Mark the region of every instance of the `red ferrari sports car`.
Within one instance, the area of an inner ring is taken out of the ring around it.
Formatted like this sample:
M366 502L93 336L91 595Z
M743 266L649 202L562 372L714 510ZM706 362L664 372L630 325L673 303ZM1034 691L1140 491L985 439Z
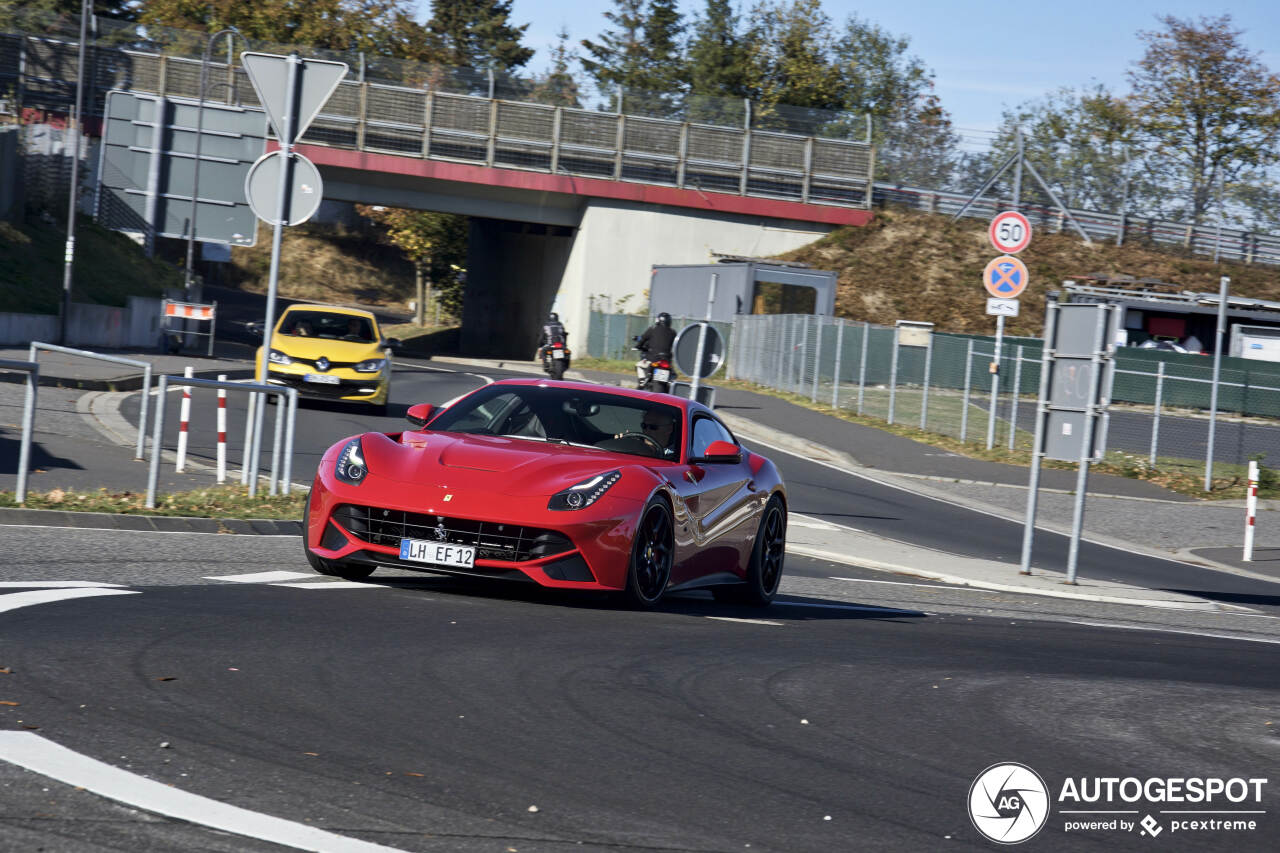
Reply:
M379 566L533 582L547 587L621 591L634 606L651 607L668 591L709 586L717 598L766 605L775 597L783 570L787 516L786 489L772 461L744 449L712 411L697 403L664 394L570 382L518 378L489 384L441 409L423 403L408 409L408 420L418 428L398 433L369 432L336 443L324 454L307 501L303 530L306 557L316 572L352 579L367 577Z

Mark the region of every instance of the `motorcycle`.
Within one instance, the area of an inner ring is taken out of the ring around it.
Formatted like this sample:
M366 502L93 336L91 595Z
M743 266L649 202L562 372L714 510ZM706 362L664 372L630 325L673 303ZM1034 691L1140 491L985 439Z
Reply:
M548 373L553 380L561 380L571 361L571 350L563 342L557 342L544 347L542 351L542 365L544 372Z
M646 352L635 365L637 374L637 389L669 393L672 384L676 377L676 373L669 360L665 358L650 360Z

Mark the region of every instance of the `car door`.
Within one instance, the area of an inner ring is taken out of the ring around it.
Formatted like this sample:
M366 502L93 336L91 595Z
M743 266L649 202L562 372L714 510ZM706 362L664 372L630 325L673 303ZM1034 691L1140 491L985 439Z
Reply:
M745 564L761 505L745 459L737 463L696 463L714 441L724 441L737 445L733 436L716 418L704 413L695 413L689 433L688 461L683 467L679 481L675 483L687 513L691 537L694 541L694 552L673 575L672 584L680 584L708 575L724 572L738 573Z

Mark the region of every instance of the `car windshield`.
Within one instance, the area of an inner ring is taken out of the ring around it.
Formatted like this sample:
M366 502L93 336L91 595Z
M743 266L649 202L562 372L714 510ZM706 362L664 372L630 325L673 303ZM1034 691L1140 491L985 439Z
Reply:
M432 421L429 426L432 431L501 436L586 447L675 461L680 456L682 415L680 408L607 393L561 388L492 385L457 402Z
M284 316L278 331L282 334L299 337L313 337L362 343L372 343L376 340L372 323L369 318L350 314L312 310L290 310Z

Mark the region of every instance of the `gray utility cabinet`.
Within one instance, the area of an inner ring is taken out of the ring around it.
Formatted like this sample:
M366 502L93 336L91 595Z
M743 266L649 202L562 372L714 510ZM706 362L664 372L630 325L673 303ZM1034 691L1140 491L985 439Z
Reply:
M711 316L712 321L731 322L736 314L833 314L837 280L836 272L754 261L742 261L692 265L657 265L653 266L649 300L651 317L664 311L676 317L705 318L712 274L718 275L715 299Z

